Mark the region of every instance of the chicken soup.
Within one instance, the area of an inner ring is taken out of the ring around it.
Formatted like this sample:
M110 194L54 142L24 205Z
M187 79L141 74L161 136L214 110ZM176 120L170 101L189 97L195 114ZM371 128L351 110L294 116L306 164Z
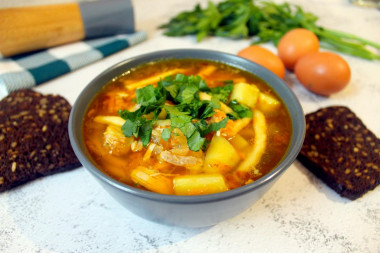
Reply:
M261 80L249 73L221 63L211 61L183 59L184 60L165 60L149 63L127 71L104 86L88 107L83 123L83 133L86 146L94 161L103 172L115 179L129 185L161 194L190 195L210 194L230 190L251 183L271 171L282 158L288 148L292 127L287 109L277 95Z

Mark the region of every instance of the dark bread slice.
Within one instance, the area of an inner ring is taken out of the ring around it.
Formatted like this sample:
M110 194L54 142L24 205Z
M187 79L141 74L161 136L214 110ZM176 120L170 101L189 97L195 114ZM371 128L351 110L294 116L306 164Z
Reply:
M71 106L64 98L56 95L45 95L29 90L19 90L12 93L0 101L0 192L4 191L25 183L36 178L79 167L80 163L76 157L69 142L68 131L68 122Z
M346 107L340 106L334 106L321 109L316 112L312 113L306 115L306 137L298 159L307 168L330 187L343 197L353 200L359 198L368 191L374 189L380 182L380 141L362 122L351 110Z

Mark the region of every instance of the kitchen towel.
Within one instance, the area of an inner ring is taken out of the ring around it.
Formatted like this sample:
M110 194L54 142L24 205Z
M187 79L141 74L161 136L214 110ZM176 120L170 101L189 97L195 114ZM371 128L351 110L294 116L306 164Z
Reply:
M23 88L30 88L37 85L92 63L105 57L143 41L146 40L147 34L143 31L139 31L129 34L124 34L77 42L32 53L17 56L0 60L0 99L15 90Z

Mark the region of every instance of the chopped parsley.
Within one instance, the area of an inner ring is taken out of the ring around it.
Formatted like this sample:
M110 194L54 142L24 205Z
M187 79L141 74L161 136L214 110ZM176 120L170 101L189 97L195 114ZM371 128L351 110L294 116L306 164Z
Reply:
M209 88L204 80L199 76L176 74L178 75L168 77L158 82L156 86L150 85L144 87L136 90L136 103L140 105L139 109L133 112L126 110L119 110L118 113L122 118L126 120L124 124L121 128L124 135L128 137L134 136L140 138L145 148L149 143L154 123L162 110L167 112L167 118L171 120L171 127L163 129L161 136L163 140L168 141L172 133L172 128L179 128L187 139L189 149L193 151L198 151L207 147L208 143L205 138L206 135L225 127L229 118L234 120L239 118L248 117L252 117L252 111L247 107L240 104L234 100L229 103L234 112L228 115L229 116L219 122L213 123L207 123L207 119L215 114L215 109L220 108L220 102L227 102L233 87L232 81L226 81L226 85L221 87ZM199 96L199 92L208 92L211 96L211 100L200 100ZM154 119L147 119L146 114L152 114ZM165 102L170 100L170 105Z
M242 104L239 104L236 100L232 100L228 105L234 112L233 113L229 113L230 118L235 120L239 118L252 118L252 111L246 106Z
M164 128L162 132L161 137L163 140L168 141L171 135L171 129L169 128Z
M226 84L225 86L217 87L212 88L211 91L212 96L216 98L225 103L228 101L229 96L232 91L233 87L233 83L229 82L225 82Z

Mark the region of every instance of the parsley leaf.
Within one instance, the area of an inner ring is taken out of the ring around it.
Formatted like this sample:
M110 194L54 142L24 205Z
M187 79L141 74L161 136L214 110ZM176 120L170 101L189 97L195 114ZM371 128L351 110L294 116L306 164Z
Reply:
M199 90L202 91L206 92L211 90L207 85L205 81L202 79L201 81L200 79L199 86Z
M121 128L122 132L126 137L131 137L135 132L136 134L137 126L134 122L129 119L127 119L124 124L123 124Z
M192 117L187 114L189 113L181 111L175 106L171 106L165 105L164 108L167 112L171 121L172 127L176 127L179 128L185 124L186 123L191 122Z
M155 94L155 89L151 84L140 89L137 89L136 92L136 100L138 104L141 104L141 106L148 106L148 105L156 103L157 101Z
M146 147L148 144L150 140L151 135L153 127L153 120L147 120L143 121L139 130L138 134L142 142L144 147Z
M126 110L119 110L118 113L122 118L126 120L126 121L121 128L121 129L123 133L126 137L131 137L133 134L136 138L138 135L138 129L140 125L139 120L138 120L141 115L140 111L138 110L134 112L130 112Z
M191 83L189 84L181 87L179 92L176 98L174 99L177 101L181 104L190 104L193 100L195 97L195 95L199 93L199 86L198 88L195 84L191 84Z
M206 151L211 141L205 140L205 141L202 147L201 146L202 151Z
M206 130L203 134L205 135L209 133L213 132L225 127L228 121L228 117L225 118L221 121L214 123L209 124Z
M197 131L196 131L186 140L188 141L188 145L189 149L196 152L200 150L202 147L205 141L205 138L201 137L200 133Z
M176 85L171 83L172 82L164 81L163 83L165 90L169 92L170 96L173 98L177 97L179 90L179 86Z
M202 101L203 103L199 111L200 111L200 115L199 118L201 119L205 119L215 114L214 108L215 109L219 109L220 107L220 103L218 99L214 97L212 97L211 100L206 100Z
M169 128L164 128L162 132L161 137L163 140L168 141L171 135L171 129Z
M182 132L186 137L186 138L190 138L194 133L197 130L193 123L189 122L187 123L181 127L180 128L180 129Z
M218 130L225 127L228 121L228 117L227 117L222 120L222 121L214 123L209 124L204 120L201 121L196 123L195 125L198 130L201 134L201 136L205 136L210 133Z
M232 83L228 83L227 85L219 87L215 87L211 89L211 92L212 96L216 98L225 103L226 102L228 101L229 96L233 89L233 85Z
M252 118L252 113L251 109L246 106L242 104L239 104L236 100L232 100L228 105L234 112L228 114L233 118L231 119L246 118Z

